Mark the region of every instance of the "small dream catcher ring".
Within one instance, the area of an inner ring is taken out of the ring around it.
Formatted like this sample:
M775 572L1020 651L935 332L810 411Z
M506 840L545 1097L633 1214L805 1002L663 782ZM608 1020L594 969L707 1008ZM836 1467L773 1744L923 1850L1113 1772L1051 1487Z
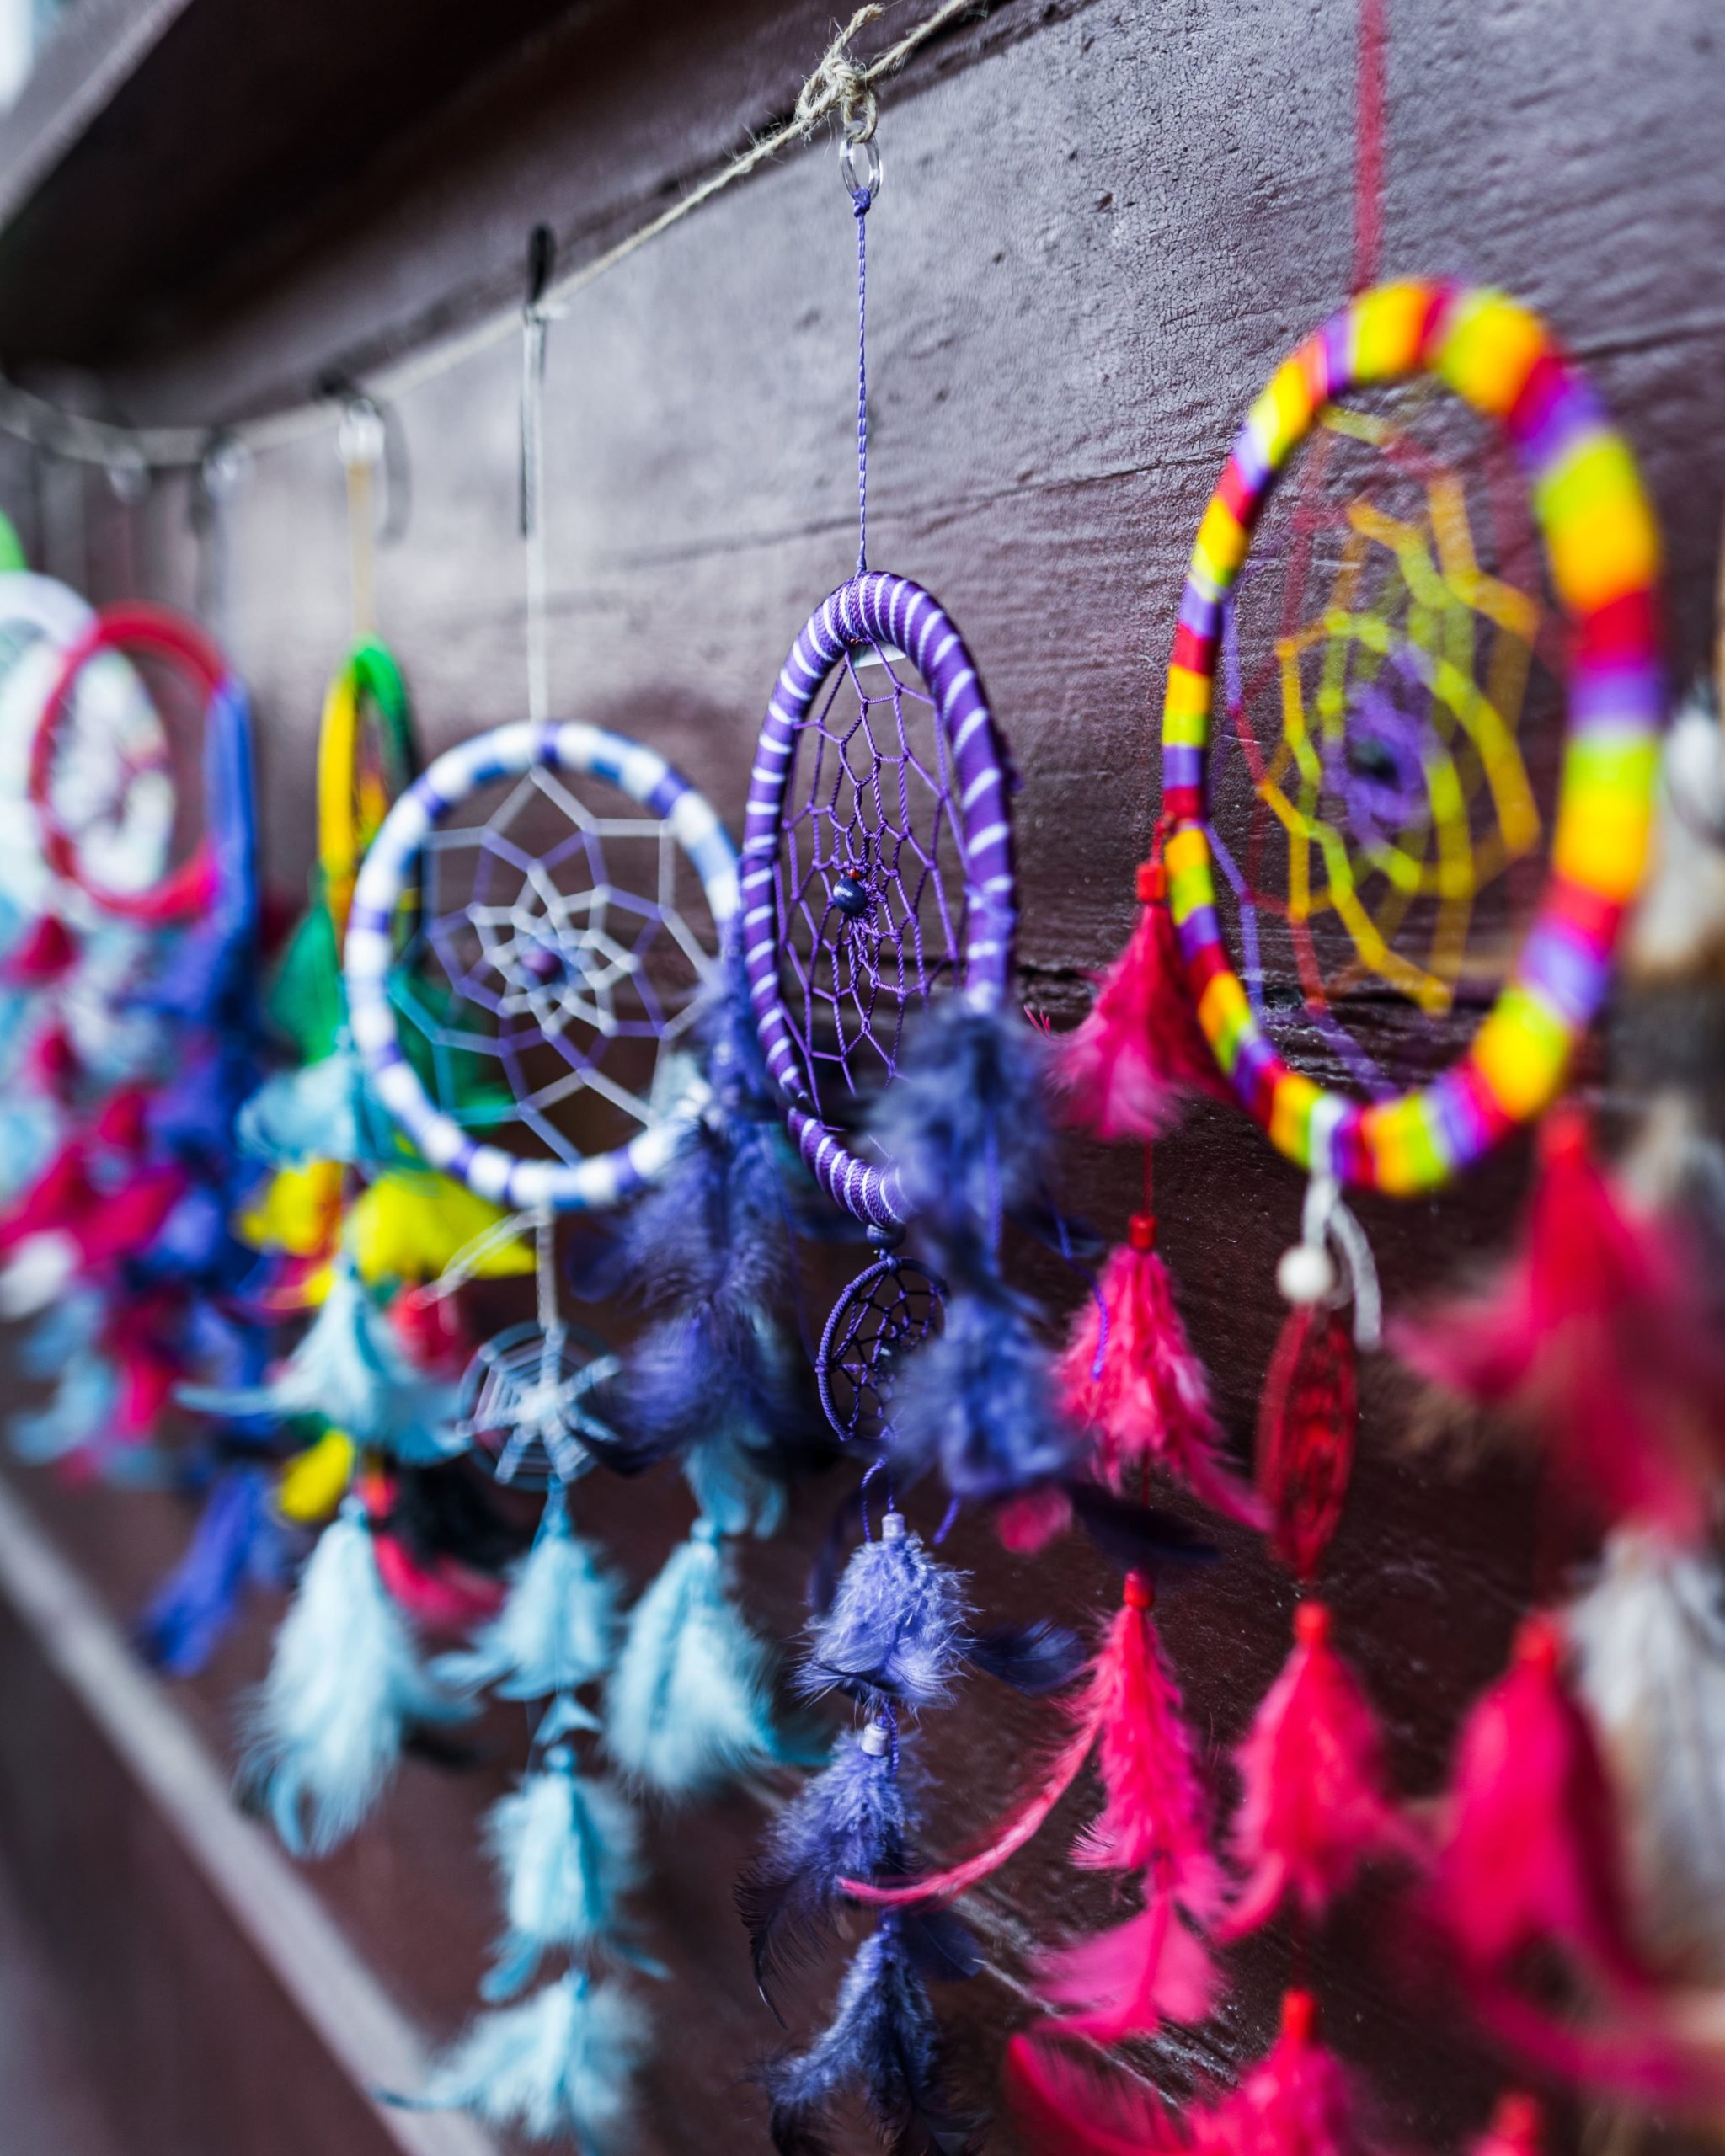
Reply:
M822 1100L820 1068L837 1069L834 1084L852 1097L858 1091L853 1054L867 1041L886 1081L910 1007L949 983L981 1009L994 1008L1007 994L1016 924L1011 775L977 668L946 610L916 582L890 574L863 573L839 587L805 623L779 676L758 742L744 828L743 940L750 993L769 1071L804 1163L837 1205L879 1228L902 1225L910 1214L892 1165L858 1157L832 1126L836 1102ZM823 691L860 654L886 666L891 693L864 702L860 718L834 732L824 715ZM943 841L956 849L963 892L954 899L942 885L939 856ZM812 734L816 747L805 775L810 798L792 805L799 746ZM928 743L911 742L905 707L911 700L929 707ZM897 731L884 748L870 727L872 702L890 707ZM891 670L897 656L911 663L928 691L916 698Z
M698 1091L689 1087L668 1111L640 1102L641 1130L611 1151L537 1160L473 1139L454 1117L434 1104L402 1044L390 990L402 908L416 901L423 857L438 846L441 827L457 807L499 780L533 781L577 821L576 837L585 841L604 830L561 784L565 776L600 780L655 820L667 843L681 851L698 878L719 946L737 907L737 857L720 819L703 797L653 750L585 723L522 723L497 728L446 751L395 802L359 868L344 954L351 1032L374 1090L426 1161L493 1203L526 1214L610 1208L663 1173L702 1106ZM539 872L545 867L516 846L499 846L497 857L537 882L533 918L507 921L489 949L489 962L521 1006L522 1038L542 1036L539 1017L545 987L532 963L567 964L575 974L587 961L592 906L627 898L640 922L669 920L675 909L665 891L633 895L590 871L585 915L570 913ZM706 975L713 963L677 916L678 942ZM605 963L611 977L633 974L635 963L628 950L608 949ZM588 1071L573 1048L563 1091L587 1083ZM521 1117L545 1137L544 1118Z
M67 784L66 759L85 762L79 735L83 702L81 686L105 654L156 660L184 677L201 701L207 728L210 707L219 699L243 702L243 692L216 647L195 625L163 609L138 604L105 609L66 648L43 705L29 755L29 794L36 815L43 857L51 872L109 915L144 923L179 922L201 912L209 902L217 873L207 833L184 861L159 874L174 817L174 792L165 732L129 673L118 677L128 690L129 739L104 743L100 773L91 772L99 798L89 798L88 785ZM110 882L111 858L118 854L138 871L139 881ZM67 814L69 792L77 798L77 814Z
M1224 1074L1279 1150L1307 1171L1393 1193L1439 1187L1551 1100L1605 992L1611 945L1642 872L1651 822L1664 699L1656 625L1657 528L1631 452L1584 377L1533 313L1500 294L1444 283L1408 282L1365 291L1333 317L1279 368L1247 416L1199 530L1186 580L1167 680L1162 737L1169 902L1198 1017ZM1514 969L1462 1058L1429 1085L1365 1103L1327 1089L1290 1067L1265 1033L1223 941L1207 815L1211 708L1226 603L1277 479L1326 405L1348 390L1429 374L1505 433L1526 468L1553 586L1570 632L1568 708L1551 874Z
M507 1328L482 1345L464 1374L455 1428L498 1482L537 1490L573 1482L593 1464L585 1440L589 1436L612 1442L609 1428L585 1405L590 1391L617 1375L619 1364L596 1337L558 1321L547 1326L531 1321Z
M822 1335L814 1365L820 1403L843 1443L879 1446L890 1427L892 1400L898 1368L904 1358L938 1332L947 1285L937 1273L919 1261L889 1250L849 1283L832 1308Z

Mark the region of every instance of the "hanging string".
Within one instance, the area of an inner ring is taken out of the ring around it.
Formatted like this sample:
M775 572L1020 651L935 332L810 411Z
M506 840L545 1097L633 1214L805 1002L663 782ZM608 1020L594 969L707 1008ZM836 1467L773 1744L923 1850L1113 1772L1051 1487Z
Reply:
M874 86L904 66L920 49L962 16L984 19L999 0L943 0L930 13L871 61L857 65L847 51L858 29L884 15L881 6L865 6L837 35L800 91L791 119L752 136L741 153L608 249L547 286L542 302L547 319L559 314L574 296L730 187L754 175L785 150L807 140L826 120L854 115L864 141L873 130ZM208 426L126 427L74 414L0 376L0 428L61 459L107 464L130 456L157 467L196 467L211 437ZM397 399L516 334L521 317L514 304L446 340L431 344L375 373L376 387ZM255 452L285 446L313 437L333 422L327 399L318 399L238 424L230 431Z
M535 227L529 242L528 296L522 314L520 520L526 558L527 707L530 722L537 727L547 723L549 713L547 599L547 575L545 538L543 415L547 318L543 296L550 276L554 244L550 228L543 225Z
M1386 0L1359 0L1356 69L1356 127L1354 290L1357 294L1377 281L1383 216Z
M867 261L867 216L880 184L881 163L872 142L873 104L871 96L869 125L872 135L847 137L841 150L841 173L852 199L856 227L857 254L857 424L858 537L857 574L860 578L867 570L868 498Z

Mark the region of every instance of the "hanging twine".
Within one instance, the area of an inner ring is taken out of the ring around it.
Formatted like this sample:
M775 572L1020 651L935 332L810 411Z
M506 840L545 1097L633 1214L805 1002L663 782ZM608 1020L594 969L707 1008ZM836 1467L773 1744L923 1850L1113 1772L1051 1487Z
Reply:
M849 141L867 141L873 135L878 116L875 88L941 31L964 14L984 18L1000 0L943 0L930 13L872 59L859 65L849 51L857 33L886 13L881 4L865 5L836 35L798 93L789 120L752 140L738 156L614 246L548 286L540 304L547 317L560 312L573 296L730 187L751 176L786 149L806 141L823 122L834 118ZM77 415L0 376L0 428L60 458L114 467L170 468L199 465L211 436L208 426L128 428ZM375 371L375 391L398 398L520 333L521 311L518 302L453 337ZM255 452L292 445L324 431L338 419L326 400L287 408L222 431Z

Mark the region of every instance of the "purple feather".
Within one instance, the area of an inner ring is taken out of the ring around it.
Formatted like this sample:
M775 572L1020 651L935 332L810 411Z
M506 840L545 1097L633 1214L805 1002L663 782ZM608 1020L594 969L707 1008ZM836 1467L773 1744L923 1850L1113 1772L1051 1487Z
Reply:
M998 1283L954 1295L947 1305L943 1331L907 1359L895 1390L890 1442L894 1466L909 1479L939 1468L953 1496L964 1502L995 1499L1072 1472L1083 1448L1083 1437L1059 1413L1046 1353L1031 1331L1029 1304Z
M881 1095L872 1120L873 1134L896 1166L903 1190L944 1262L961 1272L993 1250L1001 1213L1033 1203L1042 1195L1052 1143L1042 1100L1038 1038L1013 1012L975 1011L957 997L927 1011L909 1040L894 1081Z
M972 1637L968 1643L968 1657L975 1668L1028 1696L1041 1696L1060 1689L1075 1679L1085 1665L1089 1653L1084 1641L1073 1630L1044 1620L1026 1625L996 1627Z
M888 1512L878 1539L861 1543L850 1557L829 1611L813 1625L809 1650L794 1680L797 1690L810 1698L837 1688L871 1703L892 1700L916 1708L946 1701L968 1651L970 1609L964 1576L932 1557L919 1535L908 1530L901 1513Z
M898 1923L889 1915L857 1951L842 1979L831 2023L806 2050L774 2060L758 2071L772 2104L771 2132L778 2156L827 2156L829 2105L846 2088L860 2091L892 2156L961 2156L975 2144L978 2122L956 2111L943 2084L940 2037L924 1983Z
M804 1962L842 1898L839 1881L905 1873L908 1812L900 1748L900 1773L895 1773L891 1739L879 1722L840 1737L829 1764L778 1816L735 1890L739 1909L749 1933L756 1982L770 2004L770 1979Z
M185 1554L159 1588L134 1629L139 1651L153 1666L174 1677L188 1677L204 1668L232 1620L246 1584L268 1573L270 1556L264 1545L274 1542L277 1534L268 1509L269 1479L260 1469L242 1466L221 1472L212 1484Z

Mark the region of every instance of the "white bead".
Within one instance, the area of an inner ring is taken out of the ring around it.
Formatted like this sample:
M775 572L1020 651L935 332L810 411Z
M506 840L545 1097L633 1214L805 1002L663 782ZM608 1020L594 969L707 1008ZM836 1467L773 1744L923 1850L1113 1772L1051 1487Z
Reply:
M1287 1302L1296 1306L1316 1305L1332 1294L1336 1284L1335 1267L1327 1250L1322 1246L1302 1243L1286 1250L1278 1264L1277 1282L1280 1294Z

